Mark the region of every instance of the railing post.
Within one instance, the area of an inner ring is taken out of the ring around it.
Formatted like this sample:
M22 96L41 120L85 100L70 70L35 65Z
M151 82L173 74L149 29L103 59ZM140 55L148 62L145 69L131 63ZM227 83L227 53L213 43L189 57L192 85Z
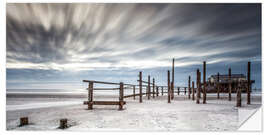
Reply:
M238 81L238 85L237 94L237 101L236 105L237 107L241 107L241 91L242 91L241 87L241 83L242 82Z
M199 98L201 98L201 89L202 91L201 86L201 72L199 70Z
M247 74L247 82L248 80L247 85L247 104L250 104L251 100L250 102L250 97L251 85L251 81L250 72L251 62L248 62L248 66L247 71L248 69Z
M89 82L88 91L88 109L91 110L93 109L93 87L94 83L93 82Z
M190 97L191 91L190 83L191 81L191 77L189 75L188 84L188 99L192 98Z
M168 93L167 91L168 95L168 103L171 103L170 98L171 100L170 94L171 96L170 91L170 84L171 86L170 81L170 71L168 69L168 75L167 73L168 81Z
M154 99L155 97L155 79L153 77L153 92L152 95Z
M194 85L194 81L192 81L192 100L195 100L195 96L194 93L195 95Z
M140 97L139 102L142 103L142 72L139 72L139 92L140 94L139 99Z
M220 97L220 92L219 79L219 73L218 71L217 78L217 96L218 100Z
M134 94L133 98L135 101L135 96L136 98L135 93L135 85L133 85L133 96Z
M229 101L231 101L231 68L229 68L229 80L228 78L229 86L228 90L229 96Z
M197 94L196 99L196 103L199 104L200 102L200 96L199 98L200 92L200 78L199 80L200 76L200 73L198 68L197 70L197 85L196 96Z
M160 87L156 86L156 96L159 96L159 88Z
M172 68L172 79L171 92L172 95L171 96L172 101L174 98L174 59L173 57Z
M204 84L203 89L203 104L206 104L206 61L204 61L203 64L203 86Z
M162 92L162 97L163 95L163 85L161 88Z
M124 95L123 82L120 82L120 86L119 95L119 110L122 110L123 108L124 103L123 99L125 99L123 97Z
M150 77L150 75L148 75L148 93L147 91L148 95L147 93L148 99L149 100L150 100L151 92L150 80L151 82Z

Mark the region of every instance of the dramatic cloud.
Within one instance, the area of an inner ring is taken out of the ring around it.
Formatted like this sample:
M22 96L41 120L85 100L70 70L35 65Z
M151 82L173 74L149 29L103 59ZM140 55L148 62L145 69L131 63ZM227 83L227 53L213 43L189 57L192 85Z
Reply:
M23 74L27 71L31 72L42 71L49 73L56 72L66 73L67 72L91 72L99 70L104 72L114 70L118 71L134 72L132 75L140 69L146 70L163 69L171 66L171 59L176 58L176 67L189 68L200 64L205 60L213 66L226 63L232 67L237 63L245 63L249 61L255 62L257 67L261 66L261 4L74 4L15 4L7 4L7 57L8 79L15 80L11 76L15 71L18 72L17 76ZM77 81L82 78L82 73L78 73L77 77ZM258 75L261 71L262 70L258 70ZM112 74L107 76L111 78Z

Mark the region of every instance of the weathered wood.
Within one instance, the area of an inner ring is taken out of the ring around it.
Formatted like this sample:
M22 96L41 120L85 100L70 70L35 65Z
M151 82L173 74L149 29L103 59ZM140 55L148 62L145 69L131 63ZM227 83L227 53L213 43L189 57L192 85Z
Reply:
M186 86L184 89L184 93L186 96Z
M28 117L21 117L20 120L20 125L18 126L22 126L30 124L28 122Z
M161 88L162 92L162 97L163 95L163 85Z
M229 83L229 87L228 89L229 99L227 100L231 101L231 91L232 93L231 86L231 68L229 68L229 77L228 81Z
M140 79L139 84L139 92L140 94L139 98L139 102L142 103L142 72L139 72L139 81Z
M199 98L201 98L201 72L199 70L199 84L200 88L199 86L199 92L198 90L199 94Z
M174 59L173 57L172 68L172 79L171 92L172 95L171 96L172 101L174 98Z
M206 104L206 61L204 61L203 64L203 86L204 84L203 89L203 104Z
M220 97L220 91L219 78L219 73L218 71L217 78L217 99L221 98Z
M157 98L159 93L158 90L158 86L156 86L157 90L156 89L157 96Z
M236 102L237 100L236 105L237 107L241 107L241 93L242 89L241 86L241 82L238 82L238 87L237 94L237 98Z
M88 90L89 88L88 93L88 100L89 102L93 102L93 89L94 85L93 87L94 83L93 82L89 82ZM91 110L93 109L93 104L88 104L88 109Z
M188 99L192 98L191 97L190 95L191 93L191 86L190 88L191 77L189 75L188 84ZM179 94L178 93L178 95L179 95Z
M140 93L136 94L128 95L123 96L123 98L127 98L136 96L140 96ZM142 95L147 95L147 93L142 93Z
M177 91L178 90L177 92L179 96L180 93L180 87L177 87Z
M154 99L155 97L155 79L153 77L153 94L152 95Z
M133 86L133 96L134 94L133 98L135 101L135 86Z
M194 81L192 81L192 100L195 100L195 92L194 85Z
M150 77L150 75L148 75L148 93L147 91L148 95L147 93L148 99L149 101L150 99L150 98L151 94L150 96L151 91L150 80L151 82Z
M60 123L59 127L60 129L64 129L68 128L67 119L66 118L64 119L60 119Z
M171 100L170 94L171 96L170 91L170 84L171 86L170 81L170 71L168 69L168 74L167 75L168 83L167 81L168 85L167 89L168 87L168 93L167 91L168 95L168 103L171 103L170 98Z
M247 104L250 104L251 100L250 102L250 95L251 87L251 83L250 79L251 81L250 72L251 62L248 62L247 73L247 82L248 80L247 85Z
M119 83L105 82L101 81L87 80L83 80L83 82L87 82L92 83L90 82L94 83L107 84L115 85L119 85Z
M199 77L200 79L199 75L200 77L199 69L197 69L197 84L196 97L196 103L199 104L200 102L200 96L199 98L200 92L200 84L199 80L200 82Z
M123 103L124 99L123 101L124 97L123 99L124 93L123 84L124 83L120 82L120 86L119 95L119 110L122 110L123 108Z

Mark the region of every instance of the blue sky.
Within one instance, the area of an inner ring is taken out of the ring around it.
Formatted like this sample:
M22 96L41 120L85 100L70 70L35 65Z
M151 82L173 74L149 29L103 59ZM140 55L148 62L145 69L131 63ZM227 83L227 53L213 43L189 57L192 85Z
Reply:
M187 85L187 79L190 74L193 80L197 68L202 68L203 61L207 61L207 76L220 72L222 75L228 73L228 68L232 67L232 73L241 73L246 74L247 62L251 60L251 77L255 82L255 87L261 88L261 11L261 4L7 4L7 89L20 88L42 88L46 89L57 88L78 89L86 87L81 80L86 79L117 82L122 81L126 83L136 83L138 72L143 70L143 76L146 81L147 75L155 78L157 83L161 85L166 85L167 76L167 70L171 69L172 58L175 58L175 83L180 86Z

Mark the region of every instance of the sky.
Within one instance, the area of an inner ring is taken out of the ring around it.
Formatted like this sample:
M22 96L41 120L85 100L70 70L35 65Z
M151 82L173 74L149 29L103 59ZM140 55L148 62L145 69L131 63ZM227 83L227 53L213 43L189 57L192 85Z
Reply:
M138 74L142 70L143 79L147 80L148 75L155 78L157 85L167 85L167 70L171 70L172 61L175 57L175 86L187 86L189 75L194 82L197 68L202 71L203 61L207 63L206 73L207 77L217 73L228 74L228 68L232 69L233 74L247 74L247 62L251 60L251 79L256 81L253 87L261 88L262 49L261 40L261 4L185 4L181 3L161 4L156 3L150 4L129 3L125 4L100 4L96 3L88 4L73 3L69 4L37 4L8 3L6 16L7 44L6 49L7 89L82 89L87 87L81 80L92 80L130 83L137 84Z

